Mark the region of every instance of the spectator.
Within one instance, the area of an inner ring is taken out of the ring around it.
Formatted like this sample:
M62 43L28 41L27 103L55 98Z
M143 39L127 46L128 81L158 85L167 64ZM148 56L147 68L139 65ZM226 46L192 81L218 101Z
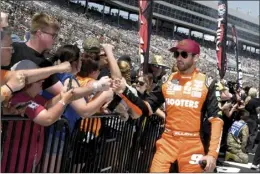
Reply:
M24 83L29 84L46 78L51 75L57 72L71 72L71 68L70 63L66 62L62 64L54 67L43 68L31 70L25 70L13 71L1 70L1 80L2 78L1 85L2 85L6 83L8 85L3 86L3 90L1 90L1 92L5 93L6 97L11 95L11 93L19 90L26 84ZM6 31L1 31L1 39L2 43L1 48L1 66L8 66L10 63L11 58L13 51L12 42L10 36L10 34L8 30L4 30ZM34 64L34 63L26 61L22 63L20 64L22 65L16 64L12 70L17 69L23 69L18 66L21 66L26 69L29 65Z
M82 63L81 62L80 51L78 47L74 45L64 45L58 49L54 56L53 60L58 60L61 62L65 62L67 61L71 63L72 69L72 73L61 73L57 74L58 79L62 82L63 85L67 87L71 78L71 84L74 89L74 95L73 100L69 106L66 109L63 115L69 121L69 125L71 132L74 130L76 123L80 118L84 118L89 117L95 113L103 104L111 100L112 91L101 94L96 100L89 104L87 102L85 98L93 92L98 92L109 89L110 83L110 79L107 77L105 77L96 82L94 82L91 86L81 87L78 81L75 76L79 72L81 68ZM46 157L45 158L45 164L44 171L47 171L47 166L50 149L50 144L49 144ZM52 95L45 90L42 95L46 98L52 98ZM49 172L53 172L55 163L53 159L51 161L51 167ZM57 147L54 150L53 158L56 157ZM52 134L50 134L49 139L52 139ZM59 137L56 137L55 140L58 141ZM59 159L61 158L61 154L59 154ZM56 145L59 143L55 141ZM58 165L58 170L60 167Z
M254 148L255 140L255 139L257 135L257 120L258 120L256 108L260 106L260 99L255 97L257 96L257 90L254 88L250 88L249 92L248 93L248 97L247 97L245 102L246 104L246 109L249 113L250 114L248 122L249 132L249 137L248 144L246 148L248 153L254 153L253 148Z
M234 122L229 130L228 136L227 139L227 151L226 153L225 160L232 160L239 163L243 163L247 164L248 162L248 155L245 148L247 144L247 141L249 136L249 132L248 127L246 123L249 117L249 113L245 110L241 110L238 113L239 118L240 116L240 120Z
M137 73L134 67L134 63L131 61L131 57L128 55L123 55L119 57L118 62L122 61L126 61L130 66L131 76L131 84L132 84L136 81Z
M31 37L29 41L25 43L21 42L19 42L13 43L14 51L13 56L12 54L11 62L10 66L6 67L5 68L5 69L9 69L15 64L23 60L29 60L35 63L37 66L42 67L52 66L51 62L47 61L43 55L44 51L51 48L54 42L56 37L59 30L59 25L56 19L48 15L43 13L40 13L33 16L31 24ZM60 93L60 89L62 89L62 85L58 80L55 75L51 75L48 79L44 81L43 85L43 89L47 89L47 90L55 95Z
M103 78L93 83L92 84L91 86L79 87L80 86L77 79L76 80L75 76L79 71L81 68L81 64L80 51L78 47L76 46L70 45L67 45L60 47L54 56L54 60L59 60L62 62L68 61L71 62L72 68L72 74L68 73L63 73L57 74L58 79L63 83L63 85L67 87L69 83L69 79L72 78L72 87L74 87L74 100L69 107L73 107L67 110L74 113L72 114L77 114L77 118L79 116L83 118L85 118L91 116L94 112L95 114L95 109L92 107L86 104L86 100L82 97L86 97L94 92L100 92L109 89L110 83L111 80L107 77L103 77ZM99 99L104 102L109 100L110 98L108 94L109 93L102 93L102 97ZM44 97L51 98L50 94L46 92L44 92ZM70 123L71 127L71 131L75 127L73 122ZM68 111L68 118L71 117L71 113L70 115Z
M129 109L125 102L117 95L115 95L113 99L109 104L107 108L111 111L113 112L113 111L120 114L120 118L125 121L127 121L129 117L129 113L132 114L131 109L129 111ZM131 76L130 65L128 61L120 60L118 60L117 64L119 69L121 73L123 78L125 79L125 83L132 89L137 96L137 92L136 89L132 88L131 85ZM120 75L119 77L121 78Z
M31 35L29 41L25 43L14 43L13 46L15 51L12 56L11 63L12 66L17 63L23 60L30 60L35 64L40 67L45 67L52 66L52 63L44 58L44 52L52 47L58 34L59 28L60 30L59 24L55 18L48 15L44 13L40 13L33 16L31 24ZM52 75L44 81L43 86L44 91L51 94L51 96L55 96L61 92L63 88L63 84L59 80L56 75ZM100 83L95 83L95 86L89 88L79 89L74 90L74 99L78 99L89 94L94 90L103 90L109 86L109 79L104 79L98 82ZM89 113L89 112L79 107L85 102L82 102L78 105L74 104L75 100L71 105L81 116L86 117ZM77 83L73 81L73 85L74 87L78 86ZM65 85L67 86L69 80L67 79ZM75 59L74 57L69 59ZM73 63L76 64L75 60ZM104 85L104 87L101 86Z
M110 131L100 131L101 125L101 118L93 118L87 119L81 121L81 131L84 132L84 138L79 138L78 141L79 145L82 149L81 148L81 153L87 153L86 159L82 159L83 156L79 157L80 148L79 151L75 153L77 157L75 163L82 167L78 167L74 166L74 172L76 168L80 170L76 172L82 172L82 171L86 172L86 167L83 166L87 165L94 162L90 160L94 157L93 156L97 155L95 152L99 151L100 144L97 140L101 138L101 136L106 136L104 135ZM78 74L77 78L81 86L85 86L86 87L90 85L95 82L99 75L100 69L103 63L102 62L104 58L99 59L99 49L97 52L93 52L97 47L92 44L95 40L91 39L87 39L84 44L85 44L85 50L83 60L82 58L83 65L80 72ZM107 69L110 73L112 78L121 78L121 73L118 66L113 54L113 46L109 44L100 44L96 41L96 45L100 45L101 48L104 52L106 56L105 60L107 65L108 65ZM96 101L102 93L95 93L88 98L90 102L89 103L90 105ZM106 107L106 103L100 111L100 107L96 108L96 112L102 112ZM116 127L115 125L108 125L111 126L115 126L109 129ZM86 146L92 149L85 149ZM104 132L100 136L100 132ZM106 125L101 126L104 128ZM84 163L83 165L78 163ZM108 158L105 159L109 160Z
M44 141L44 126L48 126L52 124L58 120L64 111L67 105L71 100L73 95L72 90L67 92L63 92L52 99L48 101L39 95L40 91L42 90L42 86L43 80L39 81L26 86L22 91L15 94L10 100L11 107L12 106L27 104L22 107L25 108L25 114L31 119L25 122L25 128L23 136L23 142L18 152L18 150L23 123L22 121L17 122L16 125L15 130L13 130L13 123L11 120L8 126L8 132L10 132L9 136L5 142L4 147L6 150L3 156L2 162L2 166L1 171L3 172L6 170L8 151L10 144L12 131L16 131L12 140L14 143L12 147L10 168L9 172L15 172L16 161L19 161L18 169L17 172L24 172L24 166L26 166L25 172L35 172L31 170L40 162ZM26 161L27 151L29 140L31 138L29 149L28 161ZM36 123L33 126L33 130L34 131L30 132L30 126L32 121ZM20 153L18 160L14 160L17 158L17 153ZM29 68L36 68L35 64L34 67Z
M132 82L131 75L131 66L128 61L120 60L118 60L118 66L122 74L122 75L125 79L127 84L130 85L131 85L131 80Z
M2 70L1 68L1 102L4 101L8 101L9 99L12 95L12 93L17 91L21 89L25 86L25 77L23 73L21 72L11 73L5 70ZM10 35L7 31L1 31L1 66L6 66L10 64L10 61L13 49L11 40Z
M139 97L144 100L148 97L151 90L151 85L153 81L153 77L150 75L146 75L148 76L141 76L137 77L136 88ZM163 119L164 121L165 117L165 113L159 108L158 108L155 113L157 115Z
M102 49L100 41L96 38L87 38L83 43L83 48L84 50L83 57L89 57L87 56L94 57L95 60L99 61L100 74L99 75L98 79L99 79L104 76L110 76L108 65L108 62L106 52Z
M152 83L153 78L152 80L153 77L151 75L147 75L145 76L141 76L137 77L136 85L137 93L138 91L138 96L143 99L144 99L148 96L150 91L151 91L151 85L153 82Z
M129 62L127 63L131 66L129 67L132 67L131 60L130 56L128 55L123 55L119 57L118 61L124 61Z
M80 147L75 154L75 164L78 164L73 166L73 171L81 172L87 172L85 164L89 165L94 162L93 159L97 154L95 153L100 150L99 148L101 144L99 143L98 139L100 138L101 120L100 118L87 118L80 121L80 131L79 136L77 139L77 146ZM82 60L82 64L81 69L77 76L77 79L81 87L86 87L90 86L97 81L100 71L99 66L100 68L100 60L96 59L97 56L94 54L90 54L91 51L85 49L85 54ZM101 92L94 93L88 97L88 105L91 105L95 109L95 113L102 113L103 109L100 108L104 103L104 101L100 100L100 95L104 95L105 91L101 93ZM101 46L108 55L108 65L112 67L111 74L113 76L115 76L114 72L118 68L114 57L112 52L112 46L108 44L105 44ZM87 153L86 158L83 158L82 155L79 155L80 151L82 153ZM97 100L102 104L96 106ZM84 136L80 135L84 134Z
M148 73L152 75L153 77L153 82L152 87L151 89L153 90L155 86L156 86L158 82L165 73L165 69L168 67L164 64L163 59L164 58L160 55L153 55L150 63L149 64L148 69ZM142 75L142 71L141 73L138 74L141 75Z

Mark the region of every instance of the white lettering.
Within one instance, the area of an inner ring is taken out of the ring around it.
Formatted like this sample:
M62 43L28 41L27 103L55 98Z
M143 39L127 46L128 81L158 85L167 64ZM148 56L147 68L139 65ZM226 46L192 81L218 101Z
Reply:
M189 102L189 107L192 108L194 104L194 102L192 101Z
M173 105L174 105L174 100L170 100L170 104Z
M199 102L197 100L194 104L194 108L198 108Z
M192 108L198 108L199 106L199 102L197 101L188 100L180 99L174 99L166 98L166 103L167 105L171 105L174 106L172 105L178 106Z
M175 104L176 106L180 106L181 102L180 104L180 100L175 100Z
M189 164L199 164L199 162L203 156L202 154L192 154L191 159L189 162Z
M185 107L189 107L189 101L187 100L185 100Z
M220 42L221 34L222 31L220 27L221 26L221 22L225 19L224 18L220 18L216 20L218 21L218 27L216 41L216 48L217 52L219 49L219 45L221 41Z
M224 18L219 18L218 20L217 18L218 24L218 28L220 28L221 22L222 20L223 22Z

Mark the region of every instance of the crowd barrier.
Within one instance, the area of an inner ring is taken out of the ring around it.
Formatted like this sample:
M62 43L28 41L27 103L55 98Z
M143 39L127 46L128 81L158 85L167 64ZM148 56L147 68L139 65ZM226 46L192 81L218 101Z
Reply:
M2 139L1 144L1 172L31 172L62 173L66 172L81 173L89 173L100 172L104 173L143 172L148 172L155 150L155 143L164 129L163 121L158 117L154 115L150 117L143 117L137 120L129 119L126 121L121 120L119 115L114 114L112 115L98 115L82 120L78 120L75 126L74 130L70 130L68 122L65 118L60 119L54 124L41 130L35 123L24 117L12 116L2 116L1 121L1 135Z
M48 127L42 128L27 118L26 117L10 116L2 116L1 119L1 172L5 172L12 173L17 172L21 173L26 172L51 172L51 167L60 172L65 172L61 166L65 166L66 161L65 161L68 155L66 151L64 150L61 151L61 142L64 141L64 149L66 149L69 144L69 140L70 136L68 123L66 119L61 119L54 124L52 126L56 135L51 139L50 139ZM54 152L55 147L59 151L55 154ZM63 132L63 134L57 135L56 132ZM58 139L60 141L54 141L54 138ZM61 156L58 159L58 154ZM60 168L56 167L60 166Z

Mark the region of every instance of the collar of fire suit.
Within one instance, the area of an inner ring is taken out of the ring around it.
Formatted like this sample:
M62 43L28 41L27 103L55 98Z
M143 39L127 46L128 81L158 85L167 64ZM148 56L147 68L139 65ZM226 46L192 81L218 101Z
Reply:
M185 75L181 74L178 70L177 74L177 78L180 79L194 79L195 75L200 72L199 71L196 67L193 72L189 75Z

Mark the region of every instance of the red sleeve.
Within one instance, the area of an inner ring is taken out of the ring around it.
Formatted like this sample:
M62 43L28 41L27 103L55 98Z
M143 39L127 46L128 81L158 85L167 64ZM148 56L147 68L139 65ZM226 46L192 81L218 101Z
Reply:
M28 117L29 118L33 120L41 111L45 109L45 108L34 100L31 100L31 104L28 105L25 111L25 113Z
M41 111L45 109L44 106L47 101L47 100L42 97L39 95L38 95L34 98L29 97L26 93L22 92L19 92L12 97L10 103L11 101L11 106L14 106L20 103L24 103L30 101L31 101L31 104L28 105L25 111L25 113L28 117L29 118L33 120Z

